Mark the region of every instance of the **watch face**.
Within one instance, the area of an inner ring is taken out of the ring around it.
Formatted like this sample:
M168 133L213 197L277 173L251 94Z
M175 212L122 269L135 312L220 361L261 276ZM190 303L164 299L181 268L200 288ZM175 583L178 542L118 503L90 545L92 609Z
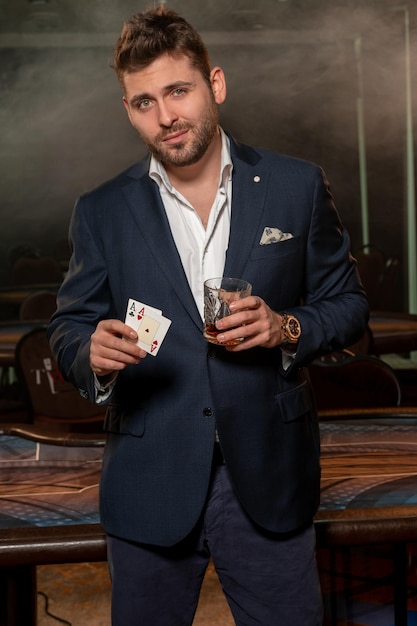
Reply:
M297 342L301 334L301 328L299 323L297 319L292 315L284 314L283 319L282 330L288 342L295 343Z
M289 317L287 323L287 328L290 335L293 339L298 339L300 335L300 327L299 323L297 319L293 317Z

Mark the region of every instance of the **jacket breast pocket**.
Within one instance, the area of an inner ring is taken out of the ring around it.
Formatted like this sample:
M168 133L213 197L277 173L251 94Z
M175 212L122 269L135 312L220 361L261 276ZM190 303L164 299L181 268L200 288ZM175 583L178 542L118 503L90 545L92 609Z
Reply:
M104 422L104 430L112 433L125 434L140 437L144 434L145 426L145 417L144 413L127 414L121 406L117 404L108 404Z
M296 254L299 252L301 243L301 237L293 237L293 238L274 243L256 246L251 253L251 260L266 260L274 258L278 258Z

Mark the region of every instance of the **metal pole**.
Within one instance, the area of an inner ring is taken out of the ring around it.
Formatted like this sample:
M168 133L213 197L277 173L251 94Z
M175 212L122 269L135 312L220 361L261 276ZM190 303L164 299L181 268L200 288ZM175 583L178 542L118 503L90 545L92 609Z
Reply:
M407 237L408 259L408 305L409 313L417 314L417 252L416 239L417 235L416 226L416 208L415 187L414 164L413 120L412 115L412 97L411 74L410 37L409 12L405 6L405 70L406 92L406 145L407 199Z
M357 67L358 83L357 110L358 153L359 165L360 188L361 208L362 236L362 244L365 246L370 244L369 233L368 189L367 188L367 167L366 156L365 133L363 85L362 58L361 49L362 41L360 35L354 39L355 56Z

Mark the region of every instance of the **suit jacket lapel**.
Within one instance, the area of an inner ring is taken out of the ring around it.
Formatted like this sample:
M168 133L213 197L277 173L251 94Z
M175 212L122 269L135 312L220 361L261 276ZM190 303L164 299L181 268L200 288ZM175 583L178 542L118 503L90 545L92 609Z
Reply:
M228 249L226 259L224 274L228 276L241 277L254 244L254 241L263 212L264 200L267 187L267 175L261 166L259 154L250 147L237 144L231 140L233 167L233 184L231 218L231 225Z
M197 326L201 328L202 322L185 274L183 268L182 263L173 239L161 198L156 185L147 175L148 170L144 168L142 163L134 167L131 174L139 170L139 176L134 176L135 180L123 188L123 192L130 208L135 222L149 248L151 254L175 292Z
M130 169L131 182L122 189L137 226L142 233L152 255L196 325L201 328L201 319L182 266L181 260L175 245L160 195L156 185L148 176L149 161L145 160ZM225 265L224 275L239 277L243 274L261 219L267 185L267 177L261 166L259 153L250 147L238 144L230 137L233 166L233 183L230 236Z

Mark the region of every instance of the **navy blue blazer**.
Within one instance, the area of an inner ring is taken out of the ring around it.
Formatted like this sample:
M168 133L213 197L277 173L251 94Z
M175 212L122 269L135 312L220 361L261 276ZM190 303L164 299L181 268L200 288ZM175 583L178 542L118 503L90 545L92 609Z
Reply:
M94 398L93 376L89 366L89 341L98 322L106 317L124 320L129 297L160 309L173 322L156 358L151 356L121 372L107 408L105 427L109 434L104 454L100 493L101 521L107 533L131 540L160 545L173 545L187 535L199 519L207 494L216 427L233 485L243 506L256 523L271 531L289 532L311 521L318 507L320 477L318 424L312 394L304 366L318 355L351 344L361 336L368 320L368 306L349 248L349 239L335 208L323 170L311 163L232 142L233 182L231 229L224 274L249 280L255 294L261 296L273 310L294 313L301 322L302 334L293 364L284 372L281 349L258 348L234 354L204 341L201 320L172 237L157 185L149 178L147 159L79 199L74 210L70 229L73 251L69 272L58 295L58 309L49 326L50 341L61 371L87 397ZM265 227L277 228L294 236L277 244L259 245Z

